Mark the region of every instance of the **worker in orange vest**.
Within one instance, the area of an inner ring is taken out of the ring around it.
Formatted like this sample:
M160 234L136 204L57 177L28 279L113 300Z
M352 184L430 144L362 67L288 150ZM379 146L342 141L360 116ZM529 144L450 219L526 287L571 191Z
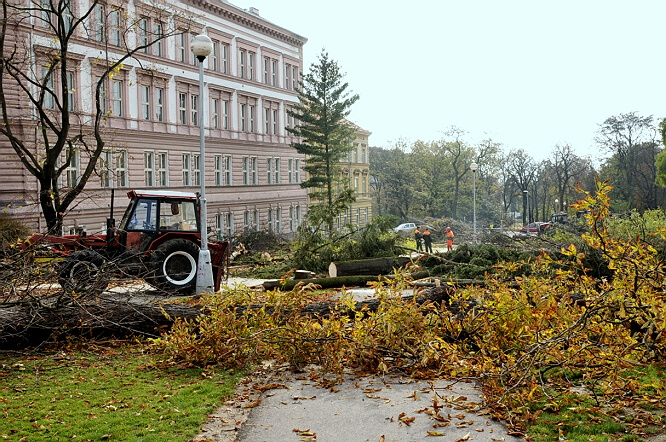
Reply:
M416 242L417 250L419 251L423 251L422 242L423 236L421 232L418 227L417 227L415 231L414 232L414 237Z
M423 250L427 253L433 253L432 244L431 232L430 232L428 227L426 226L422 234L423 236L424 245L425 250Z
M450 226L446 228L447 244L447 251L449 251L453 250L453 242L454 234Z

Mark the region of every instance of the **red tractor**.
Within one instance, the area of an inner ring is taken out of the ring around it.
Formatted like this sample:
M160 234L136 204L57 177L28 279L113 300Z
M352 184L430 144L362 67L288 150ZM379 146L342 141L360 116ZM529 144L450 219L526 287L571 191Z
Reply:
M64 289L70 291L99 293L108 286L111 273L115 275L140 277L159 290L191 295L195 291L198 259L201 239L200 202L198 194L187 192L147 190L128 191L130 202L119 225L115 226L112 207L110 217L107 221L107 234L86 235L82 230L75 234L61 237L37 234L21 244L24 249L39 244L47 244L51 251L64 258L60 264L59 281ZM220 287L228 262L229 242L208 242L216 291Z

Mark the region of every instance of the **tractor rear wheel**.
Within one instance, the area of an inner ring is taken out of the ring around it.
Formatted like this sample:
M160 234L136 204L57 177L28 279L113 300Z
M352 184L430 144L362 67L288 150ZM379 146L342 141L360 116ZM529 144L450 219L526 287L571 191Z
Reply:
M67 292L74 292L81 295L96 295L100 294L105 290L109 283L108 277L102 269L106 262L103 256L94 251L86 250L88 251L78 251L73 253L67 257L61 267L59 274L59 282L62 288Z
M198 245L191 241L184 239L172 239L161 244L153 253L150 258L151 277L147 279L149 283L160 290L185 294L190 294L194 293L196 286L197 262L198 261L199 249Z

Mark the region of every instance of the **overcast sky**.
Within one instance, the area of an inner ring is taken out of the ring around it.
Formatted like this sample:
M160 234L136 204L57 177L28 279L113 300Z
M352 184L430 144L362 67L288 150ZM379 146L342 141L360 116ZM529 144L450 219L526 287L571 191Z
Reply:
M353 92L360 95L360 100L353 106L350 120L371 132L370 145L389 147L398 139L432 141L444 138L444 132L453 126L468 132L467 141L473 143L489 138L504 145L505 150L524 149L537 160L546 159L556 144L568 143L580 155L598 158L600 154L594 140L598 125L611 116L634 111L643 116L653 115L656 121L666 117L666 0L660 0L428 0L338 0L330 2L311 0L231 0L233 4L242 8L256 7L263 18L307 38L304 54L306 72L323 49L340 65Z

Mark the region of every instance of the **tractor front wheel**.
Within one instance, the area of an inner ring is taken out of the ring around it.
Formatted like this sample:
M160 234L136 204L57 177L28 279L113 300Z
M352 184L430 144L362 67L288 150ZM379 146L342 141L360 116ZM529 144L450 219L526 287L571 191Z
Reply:
M77 251L68 256L65 260L59 272L59 282L62 288L67 292L74 292L80 295L97 295L102 293L108 285L109 281L102 268L106 262L103 256L96 252L92 251Z
M177 292L183 294L190 294L194 293L196 286L197 262L198 261L199 249L198 245L191 241L184 239L172 239L161 244L153 253L150 258L151 276L148 280L149 283L158 289L168 292Z

